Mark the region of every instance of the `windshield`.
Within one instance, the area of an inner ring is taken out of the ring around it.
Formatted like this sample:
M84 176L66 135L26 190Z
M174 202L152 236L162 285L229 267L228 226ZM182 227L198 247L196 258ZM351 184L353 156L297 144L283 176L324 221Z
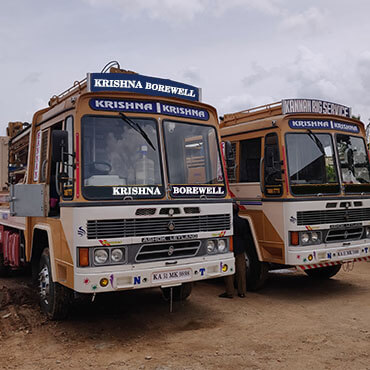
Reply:
M162 173L160 163L160 150L158 142L157 125L156 120L131 118L129 123L126 119L118 117L94 116L86 116L82 118L83 164L83 188L84 196L89 199L109 199L122 198L129 196L136 198L161 197ZM152 143L153 147L147 143Z
M192 124L188 123L171 121L164 121L164 134L166 150L169 182L172 186L172 195L190 195L199 196L203 194L207 196L218 196L225 195L224 179L216 130L213 126ZM186 186L182 189L173 185ZM208 186L198 187L199 184Z
M369 162L365 145L363 138L359 137L342 134L337 134L336 139L341 173L345 191L350 192L370 192L370 187Z
M288 163L289 179L292 193L297 195L325 193L339 193L340 189L335 162L333 146L331 135L327 134L314 134L311 130L306 133L290 133L286 135L286 140Z

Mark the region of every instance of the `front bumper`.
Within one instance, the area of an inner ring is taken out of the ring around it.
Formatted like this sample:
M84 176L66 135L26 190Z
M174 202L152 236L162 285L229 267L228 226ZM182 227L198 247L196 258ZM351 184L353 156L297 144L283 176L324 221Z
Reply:
M289 250L288 255L287 264L294 266L295 265L310 265L320 263L339 263L357 260L364 258L370 257L370 244L363 241L349 245L337 245L323 248L319 246L314 246L309 250Z
M222 254L222 258L210 260L204 260L191 263L171 264L173 265L151 267L147 264L133 265L131 270L122 270L122 266L112 266L109 270L97 272L93 272L91 267L82 272L80 271L75 273L74 284L74 291L81 293L96 293L156 287L167 287L180 285L184 283L208 279L221 277L234 274L235 270L235 266L233 253ZM105 278L109 281L108 285L104 287L100 286L100 281ZM223 271L226 264L227 266L227 271Z

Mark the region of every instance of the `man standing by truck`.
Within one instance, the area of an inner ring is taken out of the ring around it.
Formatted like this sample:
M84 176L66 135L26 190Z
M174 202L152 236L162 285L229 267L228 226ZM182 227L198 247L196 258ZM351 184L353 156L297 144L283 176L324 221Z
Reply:
M235 201L233 204L233 227L234 231L233 242L233 249L235 258L236 278L238 294L239 298L245 298L246 290L246 260L245 255L246 245L252 241L248 239L248 235L251 235L250 230L247 230L249 227L248 223L242 218L238 215L239 211L239 206ZM226 291L218 296L224 298L233 298L234 290L234 275L230 275L223 278L225 279Z

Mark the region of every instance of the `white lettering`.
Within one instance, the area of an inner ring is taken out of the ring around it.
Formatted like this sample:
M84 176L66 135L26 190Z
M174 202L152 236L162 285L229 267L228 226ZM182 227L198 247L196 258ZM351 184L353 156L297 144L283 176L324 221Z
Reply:
M172 194L175 195L206 195L222 195L224 192L222 187L207 187L187 186L174 186L172 189Z
M94 87L101 87L101 81L103 80L99 79L95 79L94 82Z
M118 195L122 195L121 190L122 192L122 188L113 187L113 194L114 196Z
M104 101L98 100L96 100L95 103L95 107L98 108L105 108L104 103Z
M149 111L153 109L152 104L150 103L148 103L144 105L144 110L148 110Z
M134 186L132 187L113 187L113 194L114 196L125 195L161 195L160 189L157 187L140 187Z

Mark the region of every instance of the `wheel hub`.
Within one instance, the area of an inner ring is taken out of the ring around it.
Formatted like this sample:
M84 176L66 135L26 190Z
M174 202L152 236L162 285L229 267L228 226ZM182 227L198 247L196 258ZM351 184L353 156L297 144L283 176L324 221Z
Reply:
M43 299L46 304L48 304L48 302L50 291L50 286L49 271L47 266L45 266L40 270L39 275L39 291L41 299Z

